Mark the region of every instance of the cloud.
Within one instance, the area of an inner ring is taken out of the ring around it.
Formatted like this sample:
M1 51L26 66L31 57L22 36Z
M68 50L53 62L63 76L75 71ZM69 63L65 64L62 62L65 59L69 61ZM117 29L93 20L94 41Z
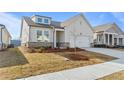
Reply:
M15 39L19 38L20 32L21 20L13 15L8 13L0 13L0 24L4 24L5 25L7 29L10 33L13 39L14 39L17 38Z
M124 23L124 12L116 12L112 13L113 16L119 21Z

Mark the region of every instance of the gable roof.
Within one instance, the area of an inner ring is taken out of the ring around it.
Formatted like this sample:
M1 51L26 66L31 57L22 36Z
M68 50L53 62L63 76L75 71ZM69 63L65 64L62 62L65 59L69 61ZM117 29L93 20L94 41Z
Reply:
M36 23L29 17L23 17L23 18L25 21L29 26L40 27L47 27L48 28L52 26L45 24L40 24Z
M93 29L89 22L88 21L82 13L79 14L72 17L67 20L66 19L63 23L62 21L62 24L60 25L65 26L71 23L76 20L78 19L76 18L82 17L89 26L93 32Z
M46 24L40 24L36 23L29 17L23 17L23 18L29 26L39 27L43 27L52 28L53 25L55 28L59 28L63 29L63 27L61 27L61 22L53 21L52 20L50 25Z
M94 27L94 31L97 32L105 31L109 29L113 24L114 23L109 23L100 25Z
M114 26L115 27L118 29L119 29L121 35L122 33L124 36L124 33L121 29L117 24L113 22L114 23L110 23L104 24L94 27L94 32L97 32L106 31L112 27Z

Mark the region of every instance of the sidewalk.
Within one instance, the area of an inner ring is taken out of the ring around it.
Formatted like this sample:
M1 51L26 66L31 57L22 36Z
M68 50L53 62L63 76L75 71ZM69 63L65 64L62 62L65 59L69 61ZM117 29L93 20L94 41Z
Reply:
M118 72L122 70L124 70L124 52L119 51L115 50L108 49L98 48L85 48L89 51L97 52L100 53L116 57L120 58L119 59L111 61L104 63L93 65L86 66L84 67L76 68L68 70L61 71L53 73L41 75L29 77L27 78L23 78L26 80L92 80L97 79L103 77L107 75L109 75L113 73Z

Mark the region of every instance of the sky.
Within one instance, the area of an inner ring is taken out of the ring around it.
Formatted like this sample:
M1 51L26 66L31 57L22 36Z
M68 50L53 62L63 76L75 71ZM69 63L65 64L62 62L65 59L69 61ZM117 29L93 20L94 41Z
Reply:
M39 15L47 16L52 17L52 20L59 21L63 22L63 21L68 19L69 18L81 13L77 12L0 12L0 24L4 24L10 33L13 39L19 39L21 27L21 22L22 16L27 16L31 17L31 16L36 14ZM94 27L95 26L102 24L115 22L124 32L124 12L83 12L84 15L91 25L92 26Z

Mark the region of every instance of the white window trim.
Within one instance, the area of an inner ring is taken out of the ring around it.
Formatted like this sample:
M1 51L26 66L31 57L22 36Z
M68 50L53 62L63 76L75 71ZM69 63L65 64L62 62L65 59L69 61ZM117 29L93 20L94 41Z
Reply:
M45 31L48 31L48 40L50 36L50 34L49 30L44 30L43 34L44 33L43 35L46 36L45 33Z
M45 24L49 24L50 23L48 18L44 18L44 22ZM48 23L45 22L45 20L48 20Z
M37 23L44 23L43 22L43 19L43 18L38 17L37 20ZM41 19L42 21L40 22L38 20L39 19Z

